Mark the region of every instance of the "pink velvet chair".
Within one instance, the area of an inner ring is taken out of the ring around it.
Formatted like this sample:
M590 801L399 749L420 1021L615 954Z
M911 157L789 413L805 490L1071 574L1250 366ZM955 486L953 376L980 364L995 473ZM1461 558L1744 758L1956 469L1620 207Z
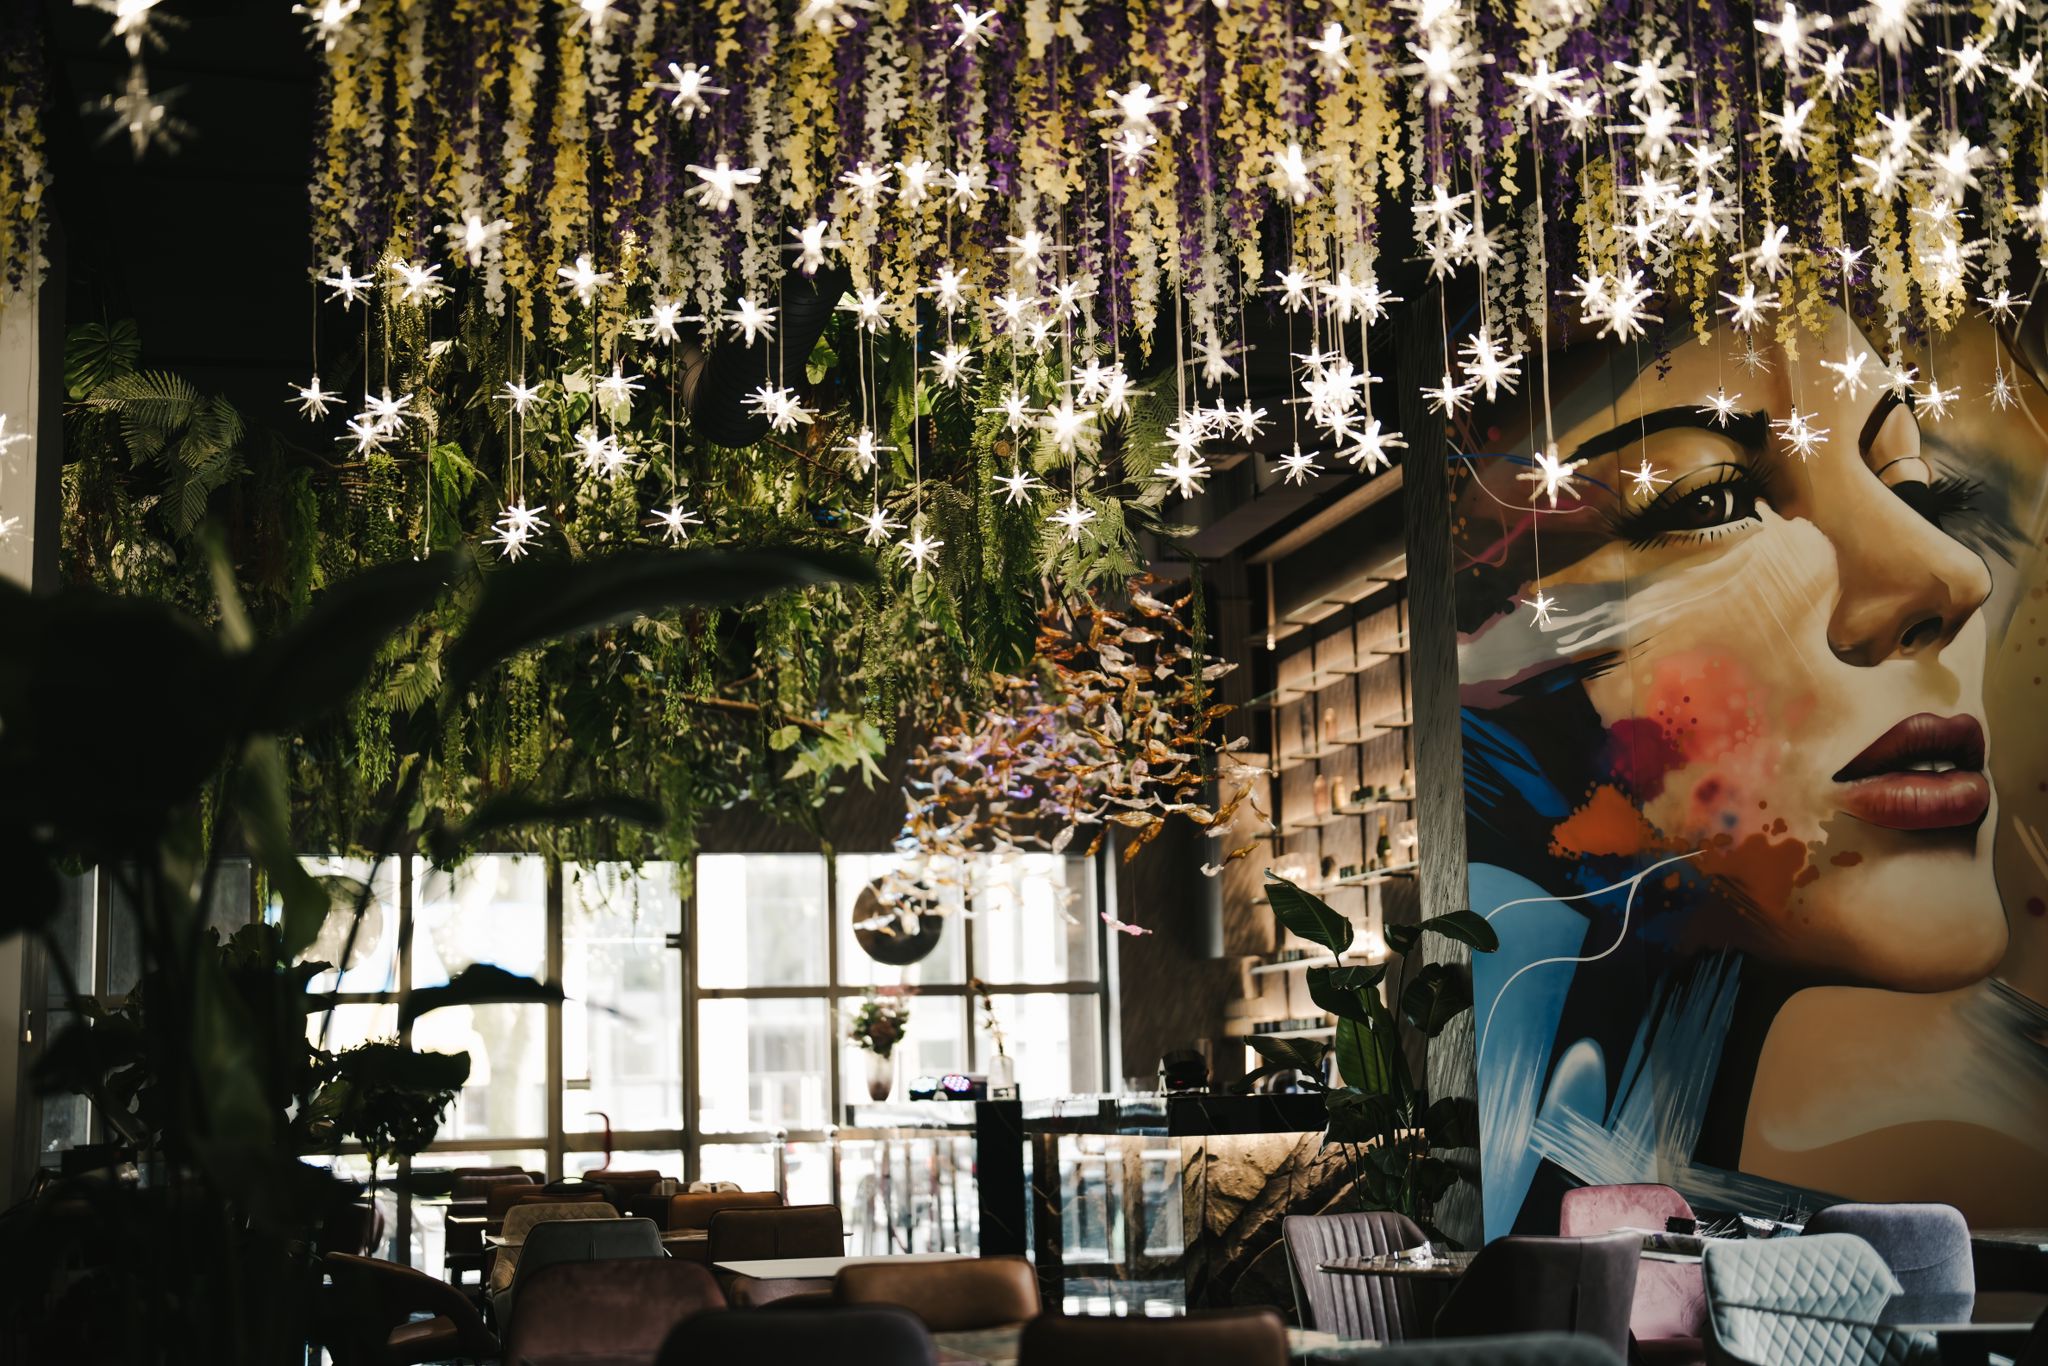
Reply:
M1630 1320L1635 1357L1648 1366L1694 1366L1705 1361L1706 1299L1701 1266L1646 1259L1640 1263ZM1692 1208L1678 1191L1658 1183L1581 1187L1565 1192L1560 1211L1560 1234L1567 1237L1588 1237L1624 1228L1664 1231L1667 1218L1694 1218Z

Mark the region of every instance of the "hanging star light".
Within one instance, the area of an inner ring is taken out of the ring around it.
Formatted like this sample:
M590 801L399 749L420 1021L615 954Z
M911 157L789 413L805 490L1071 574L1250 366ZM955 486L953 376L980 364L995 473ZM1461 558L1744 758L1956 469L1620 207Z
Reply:
M2027 300L2014 296L2008 287L2001 287L1993 294L1978 297L1977 302L1983 306L1983 316L1994 323L2011 324L2016 320L2016 312L2026 307Z
M1553 71L1546 56L1539 55L1530 72L1508 72L1505 79L1519 91L1519 103L1522 108L1542 115L1567 95L1577 82L1578 72L1574 66Z
M880 197L888 192L889 174L887 169L878 169L865 161L860 161L854 169L840 175L840 182L850 187L864 211L874 209Z
M950 265L942 265L937 268L937 272L933 282L925 291L933 296L935 305L949 317L965 306L966 279L963 273Z
M826 36L832 35L835 31L852 27L858 22L854 10L870 8L869 0L803 0L795 16L795 24L800 29L807 29Z
M1637 468L1627 472L1634 492L1646 498L1654 496L1658 486L1671 483L1669 479L1663 477L1661 469L1652 465L1645 454Z
M139 161L152 147L159 146L168 152L176 150L178 137L184 132L184 126L168 112L168 97L160 98L149 89L146 73L139 61L131 66L120 93L101 97L97 102L86 106L86 112L99 112L111 115L110 123L98 141L104 143L123 133L127 135L133 156Z
M362 0L317 0L310 4L303 3L293 4L291 12L305 19L308 36L319 42L324 51L332 51L337 44L348 22L361 7Z
M973 53L984 43L991 39L1000 23L1000 17L995 10L972 10L961 4L954 4L952 8L956 19L956 35L952 46Z
M1945 389L1938 383L1930 380L1918 400L1915 411L1935 421L1944 420L1948 415L1948 406L1961 397L1960 386Z
M1066 541L1077 544L1082 538L1084 528L1097 517L1097 513L1093 509L1085 507L1079 503L1077 498L1071 496L1066 506L1048 518L1048 522L1062 527Z
M601 42L613 15L612 6L615 0L566 0L567 6L575 12L576 20L590 30L593 40Z
M1829 434L1829 429L1814 426L1809 415L1804 413L1794 405L1785 419L1774 419L1770 425L1783 439L1786 445L1803 461L1807 460Z
M679 503L671 503L668 507L654 512L652 516L652 524L659 526L662 538L672 545L687 545L691 528L702 524L702 518Z
M1644 284L1642 273L1630 269L1608 286L1601 313L1606 323L1601 331L1623 341L1646 333L1646 324L1658 322L1658 318L1643 307L1654 295L1655 290Z
M1987 397L1994 411L2004 411L2017 405L2017 391L2001 361L1995 365L1993 382Z
M449 286L439 278L440 264L393 260L389 266L398 279L402 301L408 303L430 303L449 291Z
M1502 390L1512 393L1521 372L1521 352L1504 352L1493 339L1489 327L1482 326L1481 330L1461 344L1462 367L1470 382L1483 390L1487 401L1493 401Z
M679 339L679 324L684 321L701 321L695 318L685 318L682 301L657 298L651 305L649 315L635 321L650 340L666 345L674 345Z
M500 397L507 402L515 415L523 416L529 407L539 395L541 391L541 385L528 386L517 380L509 380L500 392Z
M1151 150L1159 143L1157 137L1151 133L1133 129L1122 129L1109 136L1111 151L1125 171L1133 171L1142 166Z
M669 62L669 80L649 82L650 88L669 96L671 108L687 127L698 114L708 112L710 106L705 96L729 94L727 89L709 83L711 69L700 64Z
M1796 163L1806 160L1806 125L1817 104L1811 97L1796 104L1787 97L1779 113L1763 112L1761 116L1769 126L1771 134L1778 143L1780 153Z
M1126 91L1109 93L1110 108L1093 111L1095 118L1118 118L1123 130L1152 134L1152 117L1171 108L1169 101L1154 94L1149 83L1133 83Z
M379 430L388 434L394 434L401 430L405 418L410 415L409 406L413 395L409 392L394 398L387 387L377 396L365 395L365 410L362 416L369 418Z
M1400 432L1383 429L1380 419L1370 418L1357 434L1355 443L1343 453L1343 458L1352 465L1368 473L1393 466L1391 451L1408 446Z
M1556 605L1555 601L1539 589L1535 597L1523 600L1523 604L1532 609L1532 624L1538 627L1548 627L1551 623L1553 611Z
M895 447L881 443L871 428L863 426L852 441L835 448L850 455L856 473L865 474L877 466L881 454L895 451Z
M1809 17L1800 14L1795 5L1786 0L1780 8L1780 17L1774 21L1755 19L1752 26L1759 33L1772 40L1771 45L1763 49L1766 66L1782 66L1789 75L1795 75L1811 57L1813 50L1818 44L1815 33L1831 27L1832 17L1826 14Z
M686 192L703 206L716 213L726 213L748 188L760 184L762 174L760 169L751 167L734 167L727 156L722 153L715 157L713 165L708 167L692 163L684 168L701 183Z
M1820 361L1822 368L1833 371L1838 377L1833 387L1833 393L1853 399L1871 382L1864 377L1864 370L1871 358L1868 352L1853 349L1846 353L1841 361Z
M1310 477L1321 473L1321 468L1313 451L1305 453L1297 442L1277 463L1284 482L1293 485L1303 483Z
M1185 451L1177 451L1172 460L1154 467L1153 474L1172 483L1182 498L1190 497L1202 488L1210 472L1210 467L1199 455Z
M1300 40L1315 57L1320 75L1326 79L1334 79L1350 69L1349 47L1358 40L1346 30L1342 23L1327 22L1316 38Z
M1766 351L1759 344L1755 336L1752 334L1745 337L1743 348L1737 355L1737 362L1743 366L1749 374L1769 374L1772 367Z
M2048 95L2048 88L2039 80L2044 56L2039 50L2031 53L2021 53L2017 62L2011 66L2000 66L1999 70L2007 79L2011 87L2011 99L2030 108L2036 96Z
M936 561L937 551L945 545L945 541L928 537L920 520L908 538L901 543L900 548L903 558L911 564L915 573L924 573Z
M1063 400L1058 406L1046 409L1038 425L1060 453L1070 456L1074 453L1093 415L1085 409L1077 409L1070 400Z
M1293 205L1300 206L1316 191L1309 174L1309 165L1300 142L1291 141L1281 150L1267 155L1272 165L1270 180Z
M1533 468L1517 475L1518 479L1536 485L1531 494L1532 505L1538 497L1546 498L1550 509L1556 509L1560 495L1576 495L1577 468L1572 462L1562 459L1554 447L1537 452L1531 459Z
M609 375L597 381L593 388L600 400L609 408L629 407L633 395L642 390L641 376L625 374L621 363L615 362L613 369Z
M1254 406L1248 397L1233 413L1231 421L1240 439L1245 442L1254 442L1265 428L1266 410Z
M1977 172L1991 161L1990 152L1971 143L1968 138L1959 134L1951 139L1945 148L1928 156L1937 195L1959 198L1966 190L1976 188L1979 182Z
M469 210L459 219L444 226L444 231L454 249L458 251L472 267L480 265L486 254L496 249L503 233L510 225L507 220L501 219L486 222L477 210Z
M827 220L811 217L802 228L791 227L788 232L797 239L797 268L807 276L813 275L825 264L827 251L842 250L845 244L833 231L832 224Z
M572 293L579 304L587 307L595 297L599 289L611 283L613 277L611 273L598 271L590 254L584 253L577 256L572 266L559 267L556 273L562 282L559 287Z
M1776 281L1787 268L1785 257L1788 251L1789 227L1766 221L1755 247L1742 254L1738 259L1754 263L1770 280Z
M1470 408L1474 386L1469 383L1458 383L1449 371L1443 374L1441 384L1433 388L1425 387L1422 392L1432 411L1448 416L1454 416Z
M23 519L18 516L0 516L0 545L10 542L23 524Z
M888 295L884 291L863 289L840 300L837 306L839 310L854 313L856 328L872 333L878 333L886 327L887 321L885 314L890 302Z
M1917 368L1905 362L1902 356L1895 352L1886 360L1885 388L1889 394L1902 400L1911 398L1918 379Z
M500 546L506 558L515 561L526 554L530 543L538 534L549 526L540 509L531 508L522 501L517 501L504 507L494 525L495 535L485 542Z
M962 345L950 345L934 354L931 368L936 384L949 388L957 388L973 375L973 353L970 347Z
M891 518L882 505L876 504L859 520L863 542L872 547L890 540L901 524Z
M739 329L744 337L746 345L751 347L758 337L773 338L777 308L757 306L749 297L742 296L737 300L733 310L723 315L723 320Z
M1001 487L1006 504L1016 506L1028 500L1033 493L1044 486L1029 470L1014 464L1008 474L998 478L997 483Z
M374 276L357 277L344 263L335 274L321 277L319 282L330 290L329 301L340 301L345 310L350 309L375 285Z
M340 439L354 442L355 456L364 457L381 450L389 438L389 434L369 414L357 414L346 421L346 435Z
M1738 414L1738 400L1728 395L1724 388L1719 388L1696 409L1699 413L1710 417L1715 426L1725 428L1730 420Z
M895 168L902 183L898 193L898 201L905 207L918 207L930 197L931 182L938 169L934 162L924 158L915 158L906 162L897 162Z
M1013 386L1000 401L999 406L983 410L989 412L1000 412L1004 414L1006 431L1021 431L1033 426L1035 413L1026 394Z
M1740 292L1720 291L1720 297L1729 301L1729 306L1719 311L1738 329L1748 331L1763 319L1763 314L1778 308L1778 297L1775 292L1767 290L1760 294L1752 281L1744 281Z
M340 394L322 389L320 377L316 372L305 386L290 385L301 416L310 419L317 419L326 417L331 407L340 401ZM6 415L0 412L0 451L4 451L6 440L4 433Z

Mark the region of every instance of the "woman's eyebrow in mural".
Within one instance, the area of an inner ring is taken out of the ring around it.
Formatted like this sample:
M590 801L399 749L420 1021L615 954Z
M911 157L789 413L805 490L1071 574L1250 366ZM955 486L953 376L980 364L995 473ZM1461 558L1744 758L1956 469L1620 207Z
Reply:
M1723 420L1711 411L1692 406L1679 406L1655 410L1582 442L1573 452L1568 463L1577 464L1623 448L1654 433L1675 429L1694 429L1728 438L1745 448L1760 449L1765 445L1768 431L1768 415L1757 411L1737 413Z
M1911 411L1911 406L1901 394L1895 390L1887 392L1879 398L1862 426L1857 439L1857 448L1860 454L1867 457L1885 422L1893 410L1903 404Z

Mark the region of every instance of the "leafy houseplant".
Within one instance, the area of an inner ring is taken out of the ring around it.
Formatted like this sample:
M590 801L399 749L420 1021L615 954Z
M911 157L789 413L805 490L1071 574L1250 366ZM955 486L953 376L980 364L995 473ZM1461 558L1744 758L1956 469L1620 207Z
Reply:
M217 540L212 551L217 634L167 602L73 587L42 597L0 582L0 835L0 933L38 936L65 982L73 981L56 932L65 870L97 865L116 881L144 960L137 1010L71 1024L46 1045L39 1082L86 1093L137 1148L147 1183L75 1182L5 1214L0 1236L0 1360L267 1363L303 1360L313 1317L314 1248L359 1192L303 1158L356 1138L381 1160L424 1147L469 1068L466 1056L417 1052L401 1040L420 1014L453 1005L561 999L560 987L474 964L443 986L412 991L399 1005L399 1040L333 1054L306 1044L309 1019L333 1005L307 988L322 967L300 961L333 915L349 916L338 962L351 962L374 879L343 895L299 864L286 783L285 744L345 710L390 644L450 596L463 598L462 628L438 642L435 680L395 723L418 739L412 760L392 777L370 851L378 859L414 846L447 863L522 826L597 819L657 826L664 812L642 795L601 791L556 797L503 785L449 815L427 778L463 760L440 740L480 680L549 642L614 633L679 607L721 608L785 589L866 578L861 562L823 551L624 551L578 560L535 560L485 573L460 554L396 561L333 583L285 627L259 641ZM225 851L246 850L280 909L276 921L219 944L206 922Z
M1333 1041L1254 1037L1249 1042L1269 1063L1252 1076L1295 1070L1325 1096L1329 1114L1325 1143L1343 1148L1359 1208L1397 1211L1415 1220L1434 1240L1442 1237L1431 1222L1434 1206L1464 1174L1440 1153L1476 1143L1476 1106L1464 1097L1429 1097L1411 1074L1402 1025L1429 1040L1473 1005L1468 971L1456 965L1429 962L1409 973L1408 959L1427 932L1437 934L1486 953L1498 948L1498 938L1485 918L1465 909L1385 929L1391 959L1376 964L1346 964L1342 958L1356 937L1351 921L1297 884L1268 872L1266 891L1278 918L1289 931L1330 951L1332 964L1307 969L1307 987L1316 1004L1337 1017ZM1322 1078L1324 1066L1333 1056L1344 1084L1331 1087ZM1381 986L1398 963L1390 991L1395 1008L1382 1001Z

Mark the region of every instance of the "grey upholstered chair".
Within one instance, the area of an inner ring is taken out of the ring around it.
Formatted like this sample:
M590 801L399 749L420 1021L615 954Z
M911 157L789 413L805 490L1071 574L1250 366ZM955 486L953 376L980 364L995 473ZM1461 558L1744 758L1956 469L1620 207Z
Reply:
M1970 1230L1960 1210L1942 1204L1882 1204L1842 1203L1822 1209L1811 1217L1805 1228L1806 1234L1845 1233L1860 1237L1877 1251L1907 1294L1945 1293L1968 1294L1975 1290Z
M1868 1323L1900 1286L1873 1247L1854 1235L1825 1233L1811 1236L1708 1243L1703 1261L1708 1303L1708 1360L1718 1366L1915 1366L1941 1360L1933 1337L1876 1327Z
M1408 1277L1352 1276L1320 1271L1318 1266L1332 1259L1375 1256L1422 1245L1428 1238L1412 1220L1395 1211L1285 1217L1282 1228L1300 1322L1304 1327L1345 1337L1394 1343L1426 1335L1434 1304L1431 1290L1423 1290L1419 1300L1417 1282Z
M510 1326L518 1296L526 1282L544 1267L571 1262L663 1257L659 1231L651 1219L596 1218L556 1220L536 1224L528 1231L510 1283L490 1299L496 1320L501 1328Z
M1384 1348L1372 1347L1336 1348L1312 1352L1306 1357L1305 1366L1624 1366L1623 1359L1604 1343L1583 1335L1551 1334L1527 1334L1433 1342L1416 1342Z
M1629 1327L1641 1250L1640 1234L1620 1232L1583 1238L1517 1236L1498 1239L1481 1250L1436 1315L1434 1327L1437 1338L1466 1338L1515 1333L1569 1333L1594 1337L1622 1356L1629 1351Z

